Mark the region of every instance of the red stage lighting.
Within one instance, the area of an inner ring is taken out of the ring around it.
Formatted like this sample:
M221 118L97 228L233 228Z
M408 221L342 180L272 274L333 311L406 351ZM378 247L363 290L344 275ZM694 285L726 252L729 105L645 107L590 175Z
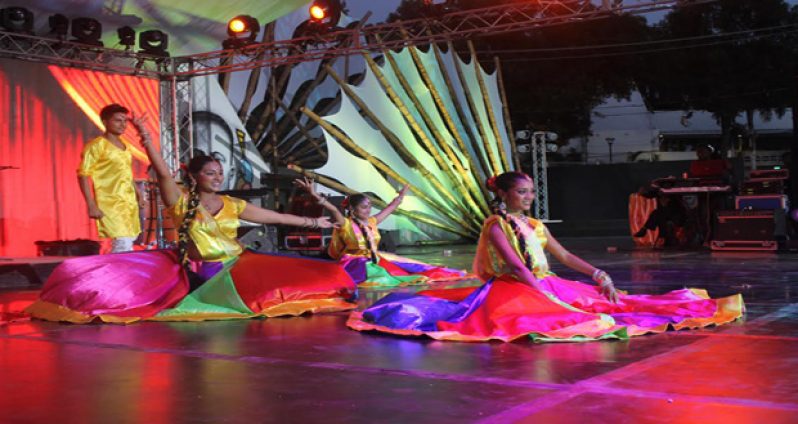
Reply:
M257 42L257 38L260 28L258 20L252 16L246 15L239 15L229 21L227 31L229 38L222 43L224 49L234 49L243 47Z
M310 7L309 11L311 18L312 18L319 21L323 20L327 15L327 13L326 9L320 6L314 4Z
M338 24L342 11L342 6L340 0L315 0L309 8L310 20L316 23L321 24L329 28L333 28Z

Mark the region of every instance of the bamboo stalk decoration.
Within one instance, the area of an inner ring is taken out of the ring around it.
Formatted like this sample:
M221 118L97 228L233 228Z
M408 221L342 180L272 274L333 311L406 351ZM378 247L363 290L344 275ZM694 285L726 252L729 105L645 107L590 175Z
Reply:
M299 131L300 131L313 146L322 158L326 160L328 156L325 150L321 147L317 141L299 121L295 115L291 113L289 109L282 100L278 99L278 105L290 118Z
M244 123L248 113L252 99L257 89L261 74L261 68L255 68L250 71L244 98L238 112L239 119ZM276 20L265 25L264 30L264 40L273 40ZM256 61L260 61L265 55L265 51L261 50L255 58Z
M475 212L483 217L489 212L489 208L482 194L474 184L459 158L454 152L448 142L441 133L410 85L396 61L391 52L383 50L383 54L393 71L411 102L418 112L427 128L431 133L437 145L441 148L454 169L458 178L453 181L461 194L465 196L466 204L470 205Z
M423 169L415 159L413 154L405 147L403 142L375 115L365 103L349 86L332 68L328 66L328 74L335 80L345 93L358 107L360 112L364 115L376 126L406 164L412 168L418 170ZM428 171L425 177L429 176L432 178Z
M472 61L480 90L491 130L492 130L502 165L502 171L509 170L510 168L505 150L500 135L497 122L490 98L486 85L484 81L483 74L477 58L476 50L472 41L468 40L467 44L472 57Z
M440 70L457 115L465 131L478 162L483 176L478 178L484 188L484 183L485 177L493 175L490 169L490 166L485 157L481 154L481 150L476 137L468 120L465 112L459 102L452 80L444 62L442 56L440 49L436 44L432 44L432 49L437 63ZM487 188L485 187L485 195L487 198ZM463 152L469 152L465 148Z
M440 192L462 215L458 217L443 205L418 188L411 184L386 164L373 156L360 147L345 134L307 108L302 108L301 111L321 126L329 133L358 156L367 161L378 170L396 181L402 185L408 184L410 191L431 207L435 209L443 215L455 222L464 222L465 217L471 217L471 229L479 228L480 222L473 222L474 217L457 202L449 191Z
M461 64L454 48L453 44L449 41L448 46L453 56L453 60L457 74L462 86L473 119L476 125L482 141L482 149L486 154L490 164L489 175L495 175L500 173L502 168L493 151L489 143L488 138L477 107L467 83ZM477 153L481 150L477 148ZM474 57L472 60L476 60Z
M383 89L403 116L416 135L417 138L431 155L438 166L452 182L465 204L471 203L472 210L465 213L467 214L480 210L473 205L473 200L457 176L442 158L438 149L434 146L402 100L396 92L391 86L377 64L368 54L363 54L369 67L375 75ZM461 201L454 200L454 204L463 208Z
M474 235L450 225L441 222L434 218L418 212L405 210L401 206L393 212L448 232L456 234L469 239L474 239ZM326 176L310 171L306 170L299 166L291 164L288 168L305 176L313 179L317 181L321 184L331 189L347 195L352 195L358 192L349 188ZM379 208L385 208L388 204L380 199L365 193L362 193L369 198L372 204Z
M418 50L415 46L409 45L408 49L422 79L429 90L439 112L446 127L456 142L457 146L464 155L470 175L477 184L480 190L478 196L482 201L479 203L483 206L485 213L489 212L489 208L484 200L487 196L488 191L485 185L484 178L479 174L479 170L473 161L457 128L439 92L419 55ZM407 33L403 29L402 33L404 38L407 38Z
M512 152L511 153L513 160L514 169L517 171L521 171L520 160L518 156L517 145L510 117L507 97L503 80L500 61L497 55L494 58L494 62L496 70L499 91L503 105L503 111L504 121Z
M252 140L260 140L269 124L271 120L271 116L276 110L271 100L273 96L278 96L282 91L288 82L288 78L294 66L293 64L291 65L285 65L279 76L279 80L275 81L277 72L275 72L276 68L273 68L269 78L269 87L264 98L266 102L257 120L256 128L252 132Z

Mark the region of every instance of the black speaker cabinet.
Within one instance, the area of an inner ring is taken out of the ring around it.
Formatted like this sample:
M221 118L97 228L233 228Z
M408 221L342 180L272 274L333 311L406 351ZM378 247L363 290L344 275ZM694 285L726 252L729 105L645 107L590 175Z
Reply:
M711 246L712 250L776 250L778 246L776 241L777 221L775 211L757 210L735 210L733 211L718 211L716 216Z
M39 241L35 242L38 256L85 256L98 254L100 249L100 243L92 240L78 239L76 240Z

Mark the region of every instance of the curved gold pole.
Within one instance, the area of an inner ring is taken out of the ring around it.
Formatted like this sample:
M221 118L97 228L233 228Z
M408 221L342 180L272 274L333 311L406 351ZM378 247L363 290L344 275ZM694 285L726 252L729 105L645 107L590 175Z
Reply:
M368 65L377 78L383 89L403 116L423 146L432 156L438 166L447 176L453 183L456 189L462 197L465 202L471 201L471 211L466 210L462 203L452 197L450 193L446 190L441 193L452 199L454 205L463 211L467 217L475 212L481 213L477 207L473 207L473 202L464 187L450 167L446 164L437 149L428 138L405 104L388 82L385 76L371 57L366 53L363 55L366 60ZM479 223L482 218L477 218Z
M475 239L475 234L467 232L441 222L424 214L414 211L408 211L399 207L393 212L412 219L461 236L470 239ZM324 186L348 195L356 194L358 192L351 189L326 176L307 170L295 165L288 165L288 168L303 175L314 179ZM379 208L385 208L387 203L373 196L363 193L370 199L372 204Z
M483 178L479 174L479 170L473 161L471 156L458 129L441 96L418 53L418 49L415 46L411 45L407 47L423 81L429 90L431 95L446 126L452 136L455 140L458 147L465 157L471 176L476 182L481 191L478 194L481 200L480 204L483 206L483 211L487 213L489 210L485 201L488 192ZM403 36L407 39L407 33L403 30ZM455 98L452 102L456 102Z
M486 114L488 118L489 124L492 131L502 165L502 172L510 169L505 149L499 131L495 115L487 88L483 77L483 73L478 61L476 51L472 41L468 40L467 42L472 59L472 61L485 108Z
M335 127L307 108L302 108L301 111L321 126L329 133L357 155L367 161L378 170L396 181L402 185L408 184L411 191L431 207L455 222L464 222L462 218L470 216L468 211L465 210L462 205L454 201L454 197L447 190L439 193L452 202L452 205L456 207L463 216L458 217L426 193L412 185L403 177L398 174L385 163L371 155L359 146L345 134ZM471 229L479 227L478 223L475 227L467 227ZM472 219L471 225L475 224Z
M365 103L341 78L330 66L328 73L339 85L347 96L359 107L361 113L367 117L380 131L389 143L409 166L420 174L435 187L437 191L449 199L450 197L449 189L444 187L438 178L433 174L424 166L414 159L414 155L405 147L403 142L389 129L382 122L368 107ZM458 208L458 211L467 215L469 214L457 201L453 201L452 205Z
M501 170L501 166L496 158L492 148L490 147L488 138L477 108L470 91L457 54L452 43L448 41L448 47L451 52L456 71L467 100L472 117L476 125L482 141L482 150L484 150L488 158L490 164L489 175L497 175ZM477 153L481 150L477 148Z
M503 111L504 121L510 144L512 150L511 155L513 159L513 164L516 171L521 171L520 160L518 156L517 146L513 129L510 117L508 102L504 85L503 80L500 62L498 56L494 56L494 62L497 74L498 86L503 105Z
M406 164L412 168L421 171L427 171L423 175L428 178L435 178L422 166L416 161L413 154L405 147L403 142L388 128L382 122L368 107L365 103L351 88L334 70L333 68L328 66L327 73L335 80L345 93L358 107L361 113L367 117L379 130Z
M394 72L406 94L428 128L432 134L434 139L444 152L447 158L454 167L458 177L453 181L468 206L469 204L483 219L490 210L481 193L477 190L472 181L468 178L468 174L461 162L448 143L444 138L420 101L396 61L391 52L383 50L383 54Z
M481 177L477 176L483 188L485 178L492 175L489 164L486 159L481 153L481 149L472 128L469 124L466 114L460 103L451 78L443 59L440 49L436 44L432 44L432 47L436 61L443 77L446 87L455 109L457 115L462 124L480 166ZM484 195L487 199L488 195L486 187L484 189Z

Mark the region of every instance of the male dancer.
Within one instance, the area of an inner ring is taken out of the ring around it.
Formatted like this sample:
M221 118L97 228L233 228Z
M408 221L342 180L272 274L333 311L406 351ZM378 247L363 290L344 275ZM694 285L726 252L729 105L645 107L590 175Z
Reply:
M98 232L100 237L112 239L111 252L122 252L132 250L134 241L141 231L139 219L139 206L143 207L143 198L134 183L132 171L132 158L129 148L120 138L126 129L129 120L128 109L118 104L111 104L100 110L100 116L105 128L104 134L90 141L85 145L81 155L81 162L77 172L79 185L87 205L89 217L97 220Z

